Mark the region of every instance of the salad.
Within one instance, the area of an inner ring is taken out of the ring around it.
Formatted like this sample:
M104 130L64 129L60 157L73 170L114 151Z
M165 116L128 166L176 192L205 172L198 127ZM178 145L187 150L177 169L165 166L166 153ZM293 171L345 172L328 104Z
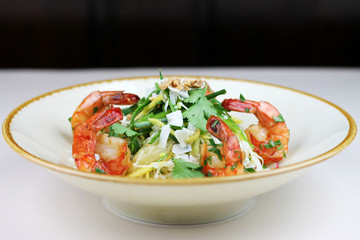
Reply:
M120 91L96 91L89 94L76 109L70 120L73 131L73 141L72 154L77 168L82 171L123 176L131 178L153 178L158 179L230 176L262 171L266 169L269 164L276 163L285 157L288 149L289 131L282 116L274 106L264 101L259 102L246 99L241 93L237 99L226 99L220 103L216 98L226 93L226 89L212 91L209 85L201 79L191 79L163 78L160 71L160 78L141 100L137 95ZM230 115L230 111L235 111L254 114L260 121L244 130L241 126L242 120ZM117 105L127 105L121 108Z

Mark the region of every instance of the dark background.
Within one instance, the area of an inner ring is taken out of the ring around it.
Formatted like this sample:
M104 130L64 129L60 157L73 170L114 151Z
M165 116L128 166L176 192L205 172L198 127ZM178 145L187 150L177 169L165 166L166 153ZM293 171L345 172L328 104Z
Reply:
M0 5L0 68L70 68L162 66L345 66L356 67L360 66L360 0L190 0L31 0L1 0Z

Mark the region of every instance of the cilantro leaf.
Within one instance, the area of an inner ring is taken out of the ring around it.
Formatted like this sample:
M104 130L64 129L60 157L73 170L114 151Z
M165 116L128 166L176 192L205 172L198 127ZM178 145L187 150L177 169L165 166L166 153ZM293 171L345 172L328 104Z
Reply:
M205 96L206 90L206 88L202 89L193 91L192 95L188 98L183 101L194 103L194 104L190 106L188 110L183 113L183 116L188 119L190 123L201 130L207 132L206 128L207 118L212 115L218 116L217 110L214 107L213 103L208 100Z
M244 168L245 172L249 172L252 173L257 171L253 168Z
M184 99L183 102L188 103L194 103L204 95L204 89L199 89L197 90L192 90L188 91L189 95L189 97ZM205 92L206 94L206 89Z
M108 135L110 135L114 136L115 134L119 135L120 134L124 134L129 137L132 137L137 135L138 133L130 129L125 127L118 123L115 123L109 127L110 129L110 133L113 133Z
M173 177L176 178L190 178L201 177L205 177L205 176L200 170L202 167L200 165L184 161L179 159L173 158L172 160L174 164L174 168L172 172Z
M102 174L106 174L106 172L99 168L95 167L95 172L98 173Z
M282 115L280 114L277 116L273 116L273 121L274 119L275 123L281 122L285 122L285 121Z
M240 93L240 98L241 102L245 102L245 99L243 95L241 94Z

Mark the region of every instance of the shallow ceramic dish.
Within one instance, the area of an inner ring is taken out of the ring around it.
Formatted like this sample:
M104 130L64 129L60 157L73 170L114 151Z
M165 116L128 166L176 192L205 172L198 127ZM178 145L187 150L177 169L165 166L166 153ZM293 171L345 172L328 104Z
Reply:
M247 99L260 100L265 100L277 107L284 117L291 132L288 157L280 163L280 168L273 170L239 176L195 179L145 180L91 173L84 173L70 167L65 166L61 163L67 151L71 150L72 138L72 132L68 119L82 99L94 90L123 90L143 96L146 88L152 87L159 77L140 77L133 78L109 80L79 85L54 91L37 97L24 103L15 109L6 119L3 125L3 134L9 145L19 154L33 162L49 169L56 175L72 184L102 197L106 206L115 212L137 219L149 222L168 224L192 224L216 221L230 217L244 211L251 206L257 196L274 189L294 179L304 173L309 167L326 159L338 153L351 143L356 134L356 125L351 116L339 107L320 98L295 90L273 85L238 79L203 77L215 91L226 88L227 92L226 97L238 98L241 92ZM244 127L256 122L255 117L249 114L231 113L244 120ZM187 76L175 76L185 78Z

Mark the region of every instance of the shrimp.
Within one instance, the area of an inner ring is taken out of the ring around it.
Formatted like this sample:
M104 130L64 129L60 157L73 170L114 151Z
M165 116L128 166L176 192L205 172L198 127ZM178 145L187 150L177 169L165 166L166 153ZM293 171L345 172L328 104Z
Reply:
M99 156L101 161L105 162L108 169L108 173L112 175L122 175L126 173L126 170L133 166L130 160L131 152L128 146L127 141L121 138L117 137L109 137L108 134L105 134L98 132L97 137L96 152Z
M206 142L201 145L201 156L200 163L203 167L202 171L205 175L210 176L224 176L239 175L244 173L244 167L242 159L243 159L239 142L236 136L226 124L218 117L214 116L210 116L207 122L206 128L210 134L217 138L222 142L222 146L217 147L217 149L213 146L212 150L209 150Z
M248 127L245 131L249 139L254 146L254 151L258 153L263 159L265 164L279 161L285 157L288 150L289 131L282 116L276 108L268 102L262 101L258 102L249 100L229 99L225 99L222 103L222 105L226 110L242 112L253 113L259 119L258 124L254 124Z
M122 91L104 91L102 92L98 91L94 91L87 96L77 108L71 118L71 123L73 131L79 124L84 122L97 112L110 108L110 104L121 105L130 105L134 104L138 102L140 98L136 94L125 93Z
M89 172L95 172L99 169L108 174L114 174L119 175L124 174L126 170L132 166L130 159L130 150L128 149L126 140L114 137L110 137L106 134L100 133L99 131L123 119L123 116L120 108L113 108L103 110L95 114L84 122L78 124L74 131L72 153L73 151L73 157L79 170ZM99 154L100 158L97 162L95 154Z

